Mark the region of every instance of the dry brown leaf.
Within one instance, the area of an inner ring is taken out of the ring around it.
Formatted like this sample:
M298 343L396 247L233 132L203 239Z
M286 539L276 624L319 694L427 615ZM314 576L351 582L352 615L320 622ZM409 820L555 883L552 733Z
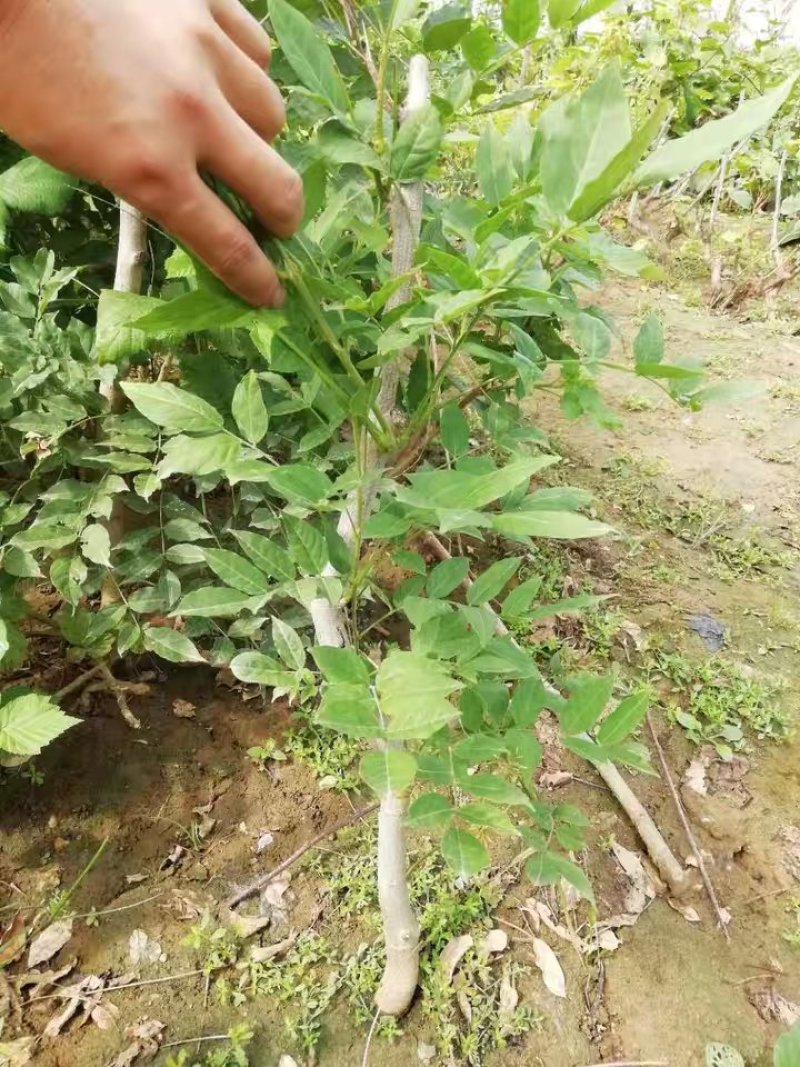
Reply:
M261 832L257 840L255 846L255 854L260 855L274 843L274 836L269 830Z
M101 1002L95 1005L90 1014L91 1021L101 1030L109 1030L116 1027L120 1009L110 1002L106 1003Z
M141 1058L143 1062L150 1062L158 1053L160 1045L163 1038L164 1024L157 1020L143 1019L133 1026L126 1029L126 1037L132 1042L106 1067L132 1067L137 1058Z
M556 922L549 906L544 902L529 897L520 909L530 918L537 934L543 924L561 939L573 945L579 952L583 953L584 947L581 938L563 925Z
M72 971L77 964L77 959L75 958L58 970L51 970L44 972L32 971L15 978L15 985L20 992L30 987L35 987L36 994L40 994L44 988L55 985Z
M0 1041L0 1063L5 1067L23 1067L32 1061L35 1039L31 1037L25 1037L8 1042Z
M165 961L167 956L162 952L161 945L140 928L132 932L129 941L129 960L135 967L144 964L152 964Z
M495 928L486 934L481 943L481 952L488 956L498 954L504 952L508 947L509 938L506 932L499 928Z
M703 758L696 758L689 765L682 780L682 786L689 789L698 794L703 796L708 795L707 765Z
M462 935L451 940L442 951L440 958L440 966L447 981L451 982L458 966L465 953L473 946L474 942L472 935Z
M139 884L147 880L149 876L145 873L137 873L126 876L126 883L129 885L134 885Z
M472 1021L472 1007L468 998L464 990L459 990L456 995L456 1000L462 1015L469 1025Z
M23 952L27 941L27 932L22 915L18 913L11 922L0 935L0 968L5 968L15 961Z
M751 1002L762 1019L767 1022L778 1021L787 1027L791 1027L800 1021L800 1005L790 1001L777 991L773 986L768 988L758 989L750 989L747 994Z
M202 842L207 839L213 831L218 821L208 813L202 814L200 822L197 826L197 835Z
M282 1055L279 1060L278 1067L298 1067L298 1065L294 1058L288 1055Z
M417 1057L420 1062L425 1063L430 1063L436 1058L436 1047L423 1041L419 1041L417 1048Z
M64 1007L56 1012L47 1023L43 1032L43 1037L53 1039L59 1036L64 1027L76 1016L84 1004L84 994L88 989L92 976L80 980L72 985L61 990L59 995L67 1002Z
M519 1000L519 995L512 981L507 972L504 972L501 982L499 1000L499 1015L501 1019L507 1019L511 1017L518 1006Z
M610 928L599 932L596 940L592 946L587 943L587 948L598 949L607 952L614 952L621 944L620 940L616 934Z
M563 970L554 952L546 942L539 938L533 938L533 950L535 963L540 970L546 987L552 994L560 998L566 998L566 982Z
M290 950L295 944L298 936L293 932L290 936L281 941L271 945L253 948L250 957L254 962L261 963L273 959L278 958Z
M246 939L255 935L266 929L272 921L271 916L241 916L233 912L228 912L225 918L226 924L242 939Z
M611 847L612 852L618 864L630 882L630 888L626 894L625 905L625 910L627 914L639 915L645 908L648 902L656 895L655 890L639 855L614 841Z
M542 774L539 780L540 787L552 790L562 787L572 781L574 776L570 773L565 771L557 771L555 772Z
M65 946L72 936L73 928L72 919L65 919L52 924L34 939L30 946L28 957L28 967L32 968L49 961Z
M667 901L670 907L684 917L690 923L696 924L701 922L701 918L695 907L670 897L668 897Z
M790 825L781 829L778 836L782 844L783 864L790 875L800 882L800 828ZM0 962L2 962L2 950L0 946Z
M184 719L192 719L196 718L196 706L190 702L182 699L177 699L173 702L172 711L176 717Z

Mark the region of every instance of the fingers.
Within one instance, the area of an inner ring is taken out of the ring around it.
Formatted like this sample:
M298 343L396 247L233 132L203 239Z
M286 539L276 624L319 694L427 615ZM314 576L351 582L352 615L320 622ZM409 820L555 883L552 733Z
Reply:
M274 268L265 256L250 233L201 179L198 174L193 174L180 197L172 197L167 208L152 214L161 225L202 260L218 278L246 302L257 307L277 307L282 305L285 295Z
M286 112L282 96L273 82L258 65L226 36L220 33L214 41L215 59L220 86L226 99L251 128L266 140L273 140L285 126Z
M246 11L239 0L211 0L211 12L214 19L227 36L264 71L269 67L271 52L269 37L255 18Z
M205 156L199 163L223 181L248 202L266 228L275 236L285 238L296 232L302 222L304 211L303 185L300 176L268 145L257 136L240 117L227 109L215 118L210 140Z

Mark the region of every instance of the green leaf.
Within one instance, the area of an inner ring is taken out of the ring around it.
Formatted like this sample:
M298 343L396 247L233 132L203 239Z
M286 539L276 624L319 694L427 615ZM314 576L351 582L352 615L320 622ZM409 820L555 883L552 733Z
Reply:
M537 537L568 540L601 537L611 532L611 528L577 513L537 510L508 512L492 516L492 526L500 533L510 537Z
M429 793L419 797L410 805L406 818L407 824L414 829L431 830L438 830L447 827L451 822L455 812L451 804L443 797L437 794Z
M111 566L110 553L111 548L109 534L105 526L95 522L85 527L81 534L81 549L85 558L91 562L106 567Z
M412 754L403 750L387 748L379 751L369 752L362 757L359 767L361 777L379 797L402 794L414 783L417 770L417 762Z
M165 480L176 473L200 476L213 474L222 471L240 455L240 445L233 437L220 433L198 438L180 434L167 441L163 447L164 457L158 465L157 472L159 478Z
M521 729L512 729L506 732L504 739L509 751L512 762L516 763L528 776L532 775L535 769L541 761L543 753L542 745L533 731Z
M485 801L479 801L460 806L456 811L459 817L472 824L483 828L490 829L503 834L515 835L519 832L507 813L503 809Z
M633 694L622 700L614 711L603 722L597 734L598 743L602 746L615 745L625 740L635 730L645 717L651 700L651 695L649 691L645 690Z
M488 866L490 862L490 856L484 845L473 835L463 830L456 828L450 828L445 834L441 843L442 853L447 863L459 877L466 878L472 877Z
M344 684L355 686L368 686L370 679L370 674L368 666L355 650L347 648L338 648L326 646L318 646L311 649L311 653L323 676L329 683Z
M10 209L23 212L57 215L62 211L75 191L73 178L32 156L27 156L0 174L0 202Z
M461 47L465 58L472 69L477 72L482 71L491 64L497 53L497 46L494 36L488 26L484 23L478 23L461 41Z
M605 205L612 200L621 185L634 170L657 135L671 107L671 101L664 101L655 111L646 122L635 131L630 141L616 155L596 178L586 183L581 193L568 209L568 216L575 221L585 221L596 216Z
M563 878L576 889L585 899L594 904L595 898L591 885L583 870L565 857L552 852L547 851L539 853L528 860L525 867L526 873L533 883L540 886L545 885L555 885Z
M320 575L329 561L329 553L325 538L314 526L293 516L285 515L283 521L286 530L290 556L302 572L315 576Z
M427 592L429 597L437 599L446 597L462 584L469 572L469 560L465 557L455 557L437 564L431 572L427 580Z
M223 428L223 418L221 413L199 397L170 383L163 382L145 383L128 381L121 383L121 388L139 412L152 422L170 431L211 432Z
M530 798L520 787L498 775L483 773L472 775L459 775L458 780L462 789L471 795L498 804L509 806L526 806L530 804Z
M548 11L548 16L550 23L553 28L559 28L571 20L581 6L582 0L549 0Z
M254 371L250 371L238 384L233 397L232 406L232 415L242 435L249 443L256 445L263 439L267 432L268 426L268 415L264 402L258 377Z
M251 596L260 596L267 592L267 583L263 572L247 560L235 553L224 549L210 548L204 550L205 559L211 569L218 578L233 589L239 590Z
M327 100L337 112L347 113L350 109L350 102L341 76L328 46L318 29L302 14L284 0L269 0L268 7L270 22L283 54L302 84L312 92Z
M453 754L459 759L472 766L495 759L504 754L506 750L504 742L499 738L486 734L472 734L459 742L453 749Z
M517 685L510 703L510 714L517 727L522 728L529 728L535 724L544 708L548 706L549 696L540 679L534 678L521 680Z
M129 325L131 321L140 318L146 313L161 304L160 300L128 292L112 290L102 290L98 302L95 341L95 356L100 364L117 363L128 359L146 350L148 342L146 333Z
M526 614L532 602L541 590L542 578L536 577L524 581L507 595L502 604L501 615L505 620L518 618Z
M397 181L417 181L422 179L437 158L444 130L437 110L432 104L428 104L412 114L401 126L392 145L390 160L390 174Z
M230 617L235 618L251 604L251 597L242 591L220 586L207 586L189 592L181 601L173 612L174 616L218 618Z
M502 23L504 31L515 44L522 46L526 45L534 39L538 33L541 17L539 0L503 0L502 9Z
M402 488L396 493L399 499L417 507L452 510L461 512L479 509L508 494L547 467L559 460L549 455L515 460L506 466L483 475L476 475L459 470L423 471L410 476L411 489Z
M333 491L332 483L325 473L317 468L307 464L293 464L275 468L269 478L271 488L290 502L314 507L326 499Z
M685 173L695 170L704 163L721 159L730 147L750 137L768 124L785 103L793 89L798 77L796 72L768 93L744 103L732 114L720 119L708 122L680 138L668 141L655 151L636 172L635 183L642 187L674 179Z
M454 48L470 29L472 22L469 7L459 0L455 0L430 13L423 26L423 47L426 52L443 51L448 51Z
M366 685L338 684L328 688L324 695L315 719L318 724L348 736L360 739L372 739L384 736L384 730L378 719L375 701Z
M261 535L246 531L231 531L249 558L266 574L277 579L281 582L293 581L296 576L296 568L289 554L273 541Z
M520 558L513 557L498 561L493 564L477 578L467 592L466 599L469 605L478 606L487 603L497 597L516 573L522 561Z
M531 622L556 616L579 614L587 609L596 607L604 601L607 597L588 594L580 594L574 597L563 599L559 601L544 605L529 612L525 617Z
M129 326L150 336L176 340L194 333L248 325L254 321L257 312L220 285L213 288L199 288L168 301L159 301L158 305L144 315L128 321Z
M6 701L0 709L0 750L15 755L37 755L43 747L53 741L71 727L78 724L80 720L67 715L47 696L35 693L28 693Z
M259 652L248 652L237 655L231 662L229 667L236 678L246 683L260 685L275 688L291 688L294 682L294 674L283 670L280 664L275 660Z
M610 699L614 684L614 676L600 676L583 678L573 686L568 700L557 711L562 731L568 736L577 736L590 730L601 716Z
M457 715L456 709L448 698L460 685L449 673L445 665L414 652L393 649L382 662L377 674L376 683L380 709L387 721L387 736L394 739L427 739Z
M145 648L165 660L175 663L195 662L200 663L205 662L202 656L192 641L185 635L169 627L148 627L143 630L142 635Z
M665 350L664 330L660 318L652 312L645 320L639 330L633 342L633 349L638 371L642 365L653 365L660 364L664 358Z
M497 129L492 122L485 124L478 146L476 160L476 167L481 192L487 203L496 208L513 191L515 183L515 175L507 142L505 138Z
M302 640L294 628L280 618L274 617L272 621L272 635L276 650L282 662L292 669L299 670L305 668L306 658L306 652Z
M31 554L9 544L3 551L3 568L5 572L13 576L23 578L36 578L41 576L41 571L35 559Z
M446 405L440 413L440 422L442 442L449 453L456 457L460 456L468 450L470 433L469 423L459 405L453 402Z
M766 382L744 381L733 381L731 382L717 382L699 389L691 393L690 399L693 407L700 408L712 403L733 404L740 403L763 394L767 390Z
M599 177L631 140L630 114L618 63L614 62L607 67L596 81L578 98L563 98L549 108L542 117L540 127L543 140L540 168L543 192L548 203L555 212L564 215L589 184Z
M788 1033L784 1033L779 1037L774 1050L774 1067L798 1067L800 1063L800 1022L797 1022Z
M417 15L421 0L395 0L391 6L391 18L389 29L394 30L399 29Z

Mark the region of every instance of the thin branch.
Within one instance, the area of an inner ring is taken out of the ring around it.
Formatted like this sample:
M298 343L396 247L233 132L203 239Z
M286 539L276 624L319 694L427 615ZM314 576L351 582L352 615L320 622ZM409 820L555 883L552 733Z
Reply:
M290 856L271 871L261 876L253 883L241 890L225 901L223 906L230 911L248 899L256 895L267 885L301 858L316 845L327 838L334 836L343 829L375 812L379 807L379 803L373 803L351 814L334 825L320 832L293 852Z
M79 690L85 686L93 679L101 674L101 666L95 666L80 675L70 683L55 693L53 697L54 702L60 703L73 693Z
M719 925L727 940L731 940L727 925L724 920L718 898L704 861L701 850L689 823L683 803L678 792L650 714L648 711L646 719L661 766L663 775L670 792L690 847L697 861L699 872L710 901L718 919Z
M361 1067L368 1067L370 1050L374 1034L381 1015L380 1009L377 1009L375 1013L369 1030L365 1047L362 1059L362 1063Z
M106 986L102 989L103 994L113 994L121 991L158 984L163 984L199 976L203 974L203 969L162 977L138 981L116 986ZM34 997L24 1002L26 1007L31 1004L56 999L66 999L75 997L76 993L62 990L60 992ZM87 992L86 997L93 995ZM76 995L80 997L81 993Z

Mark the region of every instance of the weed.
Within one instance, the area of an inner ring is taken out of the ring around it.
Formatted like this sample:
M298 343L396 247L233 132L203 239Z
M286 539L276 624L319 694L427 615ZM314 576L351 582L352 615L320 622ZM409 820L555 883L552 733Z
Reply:
M283 746L286 754L306 765L318 781L319 788L347 792L362 787L355 763L362 751L362 744L339 733L316 726L310 719L298 716L297 724L287 736Z
M631 393L622 398L621 405L626 411L633 413L645 412L653 410L656 406L653 400L641 394Z
M580 623L583 639L592 655L597 659L604 661L610 659L618 635L625 621L625 616L619 611L598 610L587 612L580 616Z
M789 715L775 704L779 687L765 682L721 656L715 656L703 662L695 662L682 654L655 650L650 661L650 674L665 678L672 686L672 698L667 703L668 714L685 729L690 739L696 743L711 742L724 759L745 746L746 732L750 731L760 738L783 740L788 736L790 729Z
M787 930L783 932L783 938L793 949L800 949L800 897L796 897L791 899L786 908L786 910L790 917L790 926Z
M176 1056L168 1056L165 1067L248 1067L250 1062L247 1052L247 1048L254 1036L253 1031L245 1024L240 1024L229 1031L227 1038L229 1043L226 1047L213 1049L204 1055L202 1059L198 1059L196 1054L190 1054L186 1049L182 1049Z
M247 751L247 755L257 764L263 767L270 761L281 762L287 760L287 755L282 749L278 748L276 741L272 738L268 738L263 745L250 747Z
M229 928L215 926L209 914L205 913L200 923L192 926L189 933L183 940L184 945L196 953L202 962L202 970L207 976L233 965L237 960L239 953L239 940L233 930Z

